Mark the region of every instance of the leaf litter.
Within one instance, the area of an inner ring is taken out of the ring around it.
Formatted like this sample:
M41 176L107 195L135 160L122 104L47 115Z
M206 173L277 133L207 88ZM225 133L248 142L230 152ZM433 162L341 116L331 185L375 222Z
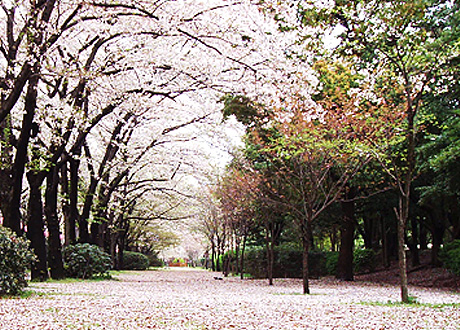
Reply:
M90 282L59 282L33 283L29 289L39 293L23 299L0 299L0 330L22 329L92 329L116 330L123 329L195 329L207 330L236 329L259 330L272 329L285 330L336 329L460 329L460 295L452 292L429 288L410 287L410 294L416 298L418 305L399 305L399 287L392 285L380 285L362 282L345 283L327 279L311 281L312 295L301 295L302 284L300 279L277 279L274 286L269 286L265 280L243 280L233 277L226 278L222 281L213 279L220 274L201 270L179 269L166 270L138 272L125 272L116 276L117 280Z

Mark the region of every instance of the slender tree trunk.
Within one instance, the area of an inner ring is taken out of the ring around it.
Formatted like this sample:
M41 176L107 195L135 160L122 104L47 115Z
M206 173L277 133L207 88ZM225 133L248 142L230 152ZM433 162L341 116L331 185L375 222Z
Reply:
M310 242L308 238L309 237L303 237L302 242L303 246L302 265L302 269L303 289L303 294L310 294L309 281L309 256Z
M48 240L49 250L49 262L51 277L54 279L61 279L65 277L63 264L61 240L60 236L61 234L59 226L59 221L57 213L58 178L58 171L56 167L52 167L48 173L45 197L45 212L49 236Z
M244 262L245 260L245 252L247 237L246 233L243 237L242 247L241 252L240 269L240 277L243 281L244 278L245 268Z
M420 264L420 263L419 246L418 248L419 243L418 238L419 238L418 229L419 227L416 218L412 216L411 219L412 234L410 243L411 261L413 267L421 265Z
M216 270L217 272L216 261L216 249L214 241L212 239L211 248L211 270L215 272Z
M400 196L399 205L399 212L397 211L398 224L397 228L398 232L398 257L399 265L400 281L401 299L403 303L408 303L409 301L408 287L407 268L407 264L405 248L405 232L407 220L408 205L408 201L407 196Z
M388 233L387 231L385 217L380 215L381 230L382 248L382 261L385 268L389 268L390 266L389 252L388 241Z
M236 275L240 274L240 260L239 256L240 252L240 238L236 237L235 238L235 261L236 271ZM238 233L236 233L235 236L238 236ZM230 255L229 256L230 258Z
M273 281L274 259L274 241L273 236L269 234L269 230L267 229L266 239L267 253L267 273L268 281L270 286L273 286L274 282Z

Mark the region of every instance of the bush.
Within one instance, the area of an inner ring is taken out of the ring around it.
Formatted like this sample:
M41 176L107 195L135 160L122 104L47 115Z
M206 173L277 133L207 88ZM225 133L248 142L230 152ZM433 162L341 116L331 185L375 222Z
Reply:
M257 246L253 246L247 248L245 252L245 259L244 272L249 273L252 277L257 278L265 278L267 275L267 258L266 251L263 247Z
M104 252L97 246L86 243L83 243L64 247L63 252L64 266L65 272L67 277L86 279L100 277L110 277L108 272L111 268L111 256Z
M275 278L280 277L289 278L302 276L302 248L294 244L290 243L285 243L275 247L274 252L275 256L274 265L274 269L273 274Z
M326 255L326 269L327 275L334 275L334 277L337 273L337 267L339 256L339 252L327 252Z
M374 250L368 249L356 249L354 252L353 256L354 272L357 273L361 273L366 271L371 272L375 270L376 262L376 254Z
M460 240L455 240L451 242L444 245L441 249L439 253L439 259L443 262L444 266L455 274L460 276Z
M28 250L28 241L22 238L18 238L11 230L0 225L0 295L15 295L19 293L27 286L26 275L27 270L34 258L33 254Z
M275 247L274 255L274 261L273 278L302 278L302 257L303 253L302 248L297 245L291 243L287 243ZM267 258L266 249L260 246L248 248L245 257L245 272L250 274L255 278L265 278L267 275ZM318 251L314 250L309 252L309 273L311 277L320 277L328 274L327 261L328 252Z
M147 256L149 260L149 266L154 267L162 267L164 266L164 262L159 258L158 254L149 254Z
M138 252L127 251L123 251L123 267L121 267L125 270L146 270L149 266L149 258L143 254Z

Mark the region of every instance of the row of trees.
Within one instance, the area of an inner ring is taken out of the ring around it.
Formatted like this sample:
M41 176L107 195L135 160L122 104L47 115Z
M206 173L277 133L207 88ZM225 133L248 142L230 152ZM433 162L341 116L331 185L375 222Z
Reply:
M234 115L247 127L243 155L235 159L214 191L219 201L228 237L234 237L234 245L244 244L246 236L257 223L266 240L268 260L272 260L273 246L280 243L287 220L295 225L299 243L304 248L303 267L304 293L308 293L308 251L326 232L330 233L330 245L337 246L335 235L340 227L340 250L338 278L353 280L352 255L356 227L360 230L367 248L382 248L387 262L392 246L397 247L400 270L402 302L410 300L407 289L406 243L411 250L414 264L418 262L418 250L427 246L428 239L433 246L433 263L437 263L437 252L444 239L459 239L458 156L455 151L458 143L458 80L459 36L457 27L460 20L458 2L421 1L346 1L328 5L312 1L302 1L294 8L296 21L290 21L292 6L287 9L275 2L265 1L263 5L279 23L280 29L299 31L299 38L310 53L292 55L311 63L316 78L274 101L262 103L244 96L233 96L226 99L224 115ZM268 264L269 277L272 267Z
M185 159L186 152L196 156L197 150L190 151L190 143L195 137L193 128L211 121L213 110L204 108L190 95L197 91L212 98L216 91L228 91L232 81L238 80L243 84L249 78L254 79L262 58L250 45L257 31L248 27L243 32L235 19L245 5L239 2L137 1L87 1L32 0L28 1L2 1L0 8L0 204L2 224L20 235L26 234L37 257L32 269L32 278L43 280L49 276L61 279L64 275L61 251L62 244L88 242L99 245L112 255L116 267L120 265L124 248L133 248L148 251L162 245L161 236L166 236L171 244L177 241L174 237L154 228L153 220L185 217L177 212L187 195L178 191L177 182L196 165L196 161Z

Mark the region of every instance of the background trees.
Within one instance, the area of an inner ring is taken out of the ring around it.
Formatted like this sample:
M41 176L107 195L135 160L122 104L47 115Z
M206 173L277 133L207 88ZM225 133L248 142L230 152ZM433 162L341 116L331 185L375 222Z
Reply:
M458 20L458 3L416 1L382 2L377 3L370 1L325 3L312 1L301 1L297 6L264 0L262 8L273 17L282 31L297 31L299 43L306 46L306 52L296 48L290 50L288 58L307 67L317 69L316 80L311 71L305 71L291 80L292 75L286 75L278 97L264 98L260 96L256 100L274 111L262 125L257 126L261 113L248 100L240 99L242 107L234 107L234 115L248 127L247 135L251 137L245 149L248 154L256 150L253 167L265 177L269 168L278 175L281 183L276 192L295 214L294 204L300 206L300 221L312 222L307 210L314 214L341 200L343 206L341 215L328 209L335 216L342 216L350 221L348 240L342 242L341 251L354 240L353 230L356 225L366 247L376 249L383 247L382 257L387 265L391 248L398 240L402 301L408 302L405 246L410 247L413 263L418 264L418 249L427 247L427 242L431 240L433 257L450 227L449 240L457 231L456 218L450 210L458 205L458 196L444 190L457 180L447 164L455 164L455 158L448 156L455 148L454 137L450 135L455 129L457 90L452 73L458 69L458 35L455 28ZM365 154L372 155L375 161L361 165L354 180L342 180L341 171L348 162L346 145ZM308 161L314 159L327 160L326 153L342 136L345 143L336 149L333 159L345 161L332 164ZM449 182L434 179L443 187L422 183L440 169L440 164ZM322 180L312 185L318 187L320 204L308 207L308 200L317 200L309 183L316 182L310 172ZM320 190L321 182L334 182L342 188L329 195L329 189ZM444 203L446 208L433 212L429 199ZM303 80L300 91L288 87L296 79ZM271 164L263 170L254 164ZM313 228L304 231L312 233L310 239L315 235ZM343 278L352 278L350 270ZM347 236L343 227L342 240ZM384 192L376 198L366 198ZM327 196L337 196L328 202ZM440 122L449 123L442 128ZM314 109L310 113L302 109ZM440 153L433 152L438 146Z

